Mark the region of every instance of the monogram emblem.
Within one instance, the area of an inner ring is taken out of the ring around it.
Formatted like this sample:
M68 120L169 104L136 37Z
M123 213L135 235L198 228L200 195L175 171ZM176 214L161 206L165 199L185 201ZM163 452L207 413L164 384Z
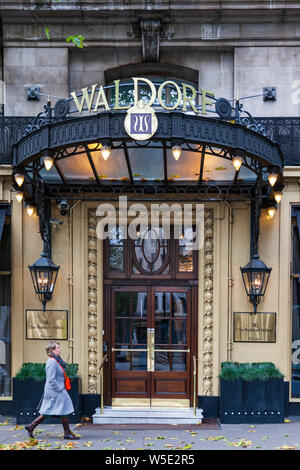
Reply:
M153 109L145 104L141 99L136 106L134 106L127 111L127 115L124 123L125 129L129 136L136 140L146 140L152 137L156 131L158 123L157 118Z

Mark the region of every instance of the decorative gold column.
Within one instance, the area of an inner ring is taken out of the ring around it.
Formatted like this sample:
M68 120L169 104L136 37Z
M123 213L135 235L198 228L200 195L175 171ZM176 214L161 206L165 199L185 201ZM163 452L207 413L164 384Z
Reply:
M204 216L204 270L203 293L203 394L208 396L212 394L213 358L213 277L214 271L213 267L214 259L214 213L213 209L205 209Z
M88 393L97 393L97 384L98 380L97 371L97 355L98 345L97 322L97 240L96 227L97 223L96 216L96 209L89 209L88 212Z

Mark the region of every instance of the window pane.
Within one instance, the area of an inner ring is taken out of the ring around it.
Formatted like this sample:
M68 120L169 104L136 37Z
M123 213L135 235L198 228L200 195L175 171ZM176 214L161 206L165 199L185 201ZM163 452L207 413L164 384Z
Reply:
M194 268L193 263L193 228L185 228L184 233L179 241L178 245L179 259L179 272L193 272Z
M4 225L3 227L3 231L1 240L0 245L0 271L10 271L11 269L11 244L10 239L11 241L10 232L10 225Z
M187 315L187 294L183 292L175 292L177 293L172 293L172 301L173 317L186 317Z
M296 398L300 398L300 284L298 279L293 279L292 290L292 361L291 368L292 366L291 383L291 397ZM293 230L293 273L298 273L299 271L300 250L299 233L296 221Z
M11 319L11 276L1 275L0 278L0 396L10 396L11 394Z

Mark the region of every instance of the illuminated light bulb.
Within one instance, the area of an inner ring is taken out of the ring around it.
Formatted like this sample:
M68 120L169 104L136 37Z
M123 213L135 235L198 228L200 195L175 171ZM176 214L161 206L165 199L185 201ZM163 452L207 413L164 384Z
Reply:
M275 173L270 173L268 176L268 180L271 186L274 186L278 178L278 175Z
M181 146L175 145L173 145L171 151L172 149L172 154L174 158L176 161L180 158L181 154Z
M281 191L278 191L274 192L274 198L278 204L281 202L282 197L282 193Z
M54 161L52 157L48 156L45 156L43 161L46 169L48 171L50 170L52 166Z
M21 187L24 181L24 175L20 173L16 173L18 174L15 174L14 179L15 177L15 180L19 187Z
M34 206L30 205L27 205L26 208L27 214L31 217L33 215L34 211Z
M19 203L21 203L21 202L23 198L23 192L19 191L18 190L15 194L16 198Z
M111 147L106 145L103 145L101 149L101 153L104 160L107 160L109 158L111 151Z
M273 218L276 212L276 211L275 207L268 207L267 211L269 216L271 217L269 218Z
M234 167L236 171L240 171L239 170L243 162L242 158L240 157L234 157L232 161Z

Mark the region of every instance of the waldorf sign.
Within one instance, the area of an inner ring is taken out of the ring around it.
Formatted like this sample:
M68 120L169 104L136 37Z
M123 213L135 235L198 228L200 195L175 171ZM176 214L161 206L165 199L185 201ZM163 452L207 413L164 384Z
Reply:
M132 77L132 83L120 84L120 80L115 80L113 87L105 87L95 84L90 87L83 88L79 94L72 92L71 96L75 104L76 110L81 114L84 110L93 113L98 113L103 107L106 111L115 110L127 110L124 124L127 134L136 140L145 140L151 138L156 131L158 124L153 105L158 106L166 110L171 111L179 108L184 112L190 112L203 115L207 114L207 108L213 106L214 93L203 89L197 90L191 85L181 82L180 84L170 80L157 84L146 78L142 78ZM114 90L114 95L111 97L111 90ZM124 91L126 95L125 104L124 103ZM142 91L144 96L141 98ZM131 100L131 104L127 103Z

